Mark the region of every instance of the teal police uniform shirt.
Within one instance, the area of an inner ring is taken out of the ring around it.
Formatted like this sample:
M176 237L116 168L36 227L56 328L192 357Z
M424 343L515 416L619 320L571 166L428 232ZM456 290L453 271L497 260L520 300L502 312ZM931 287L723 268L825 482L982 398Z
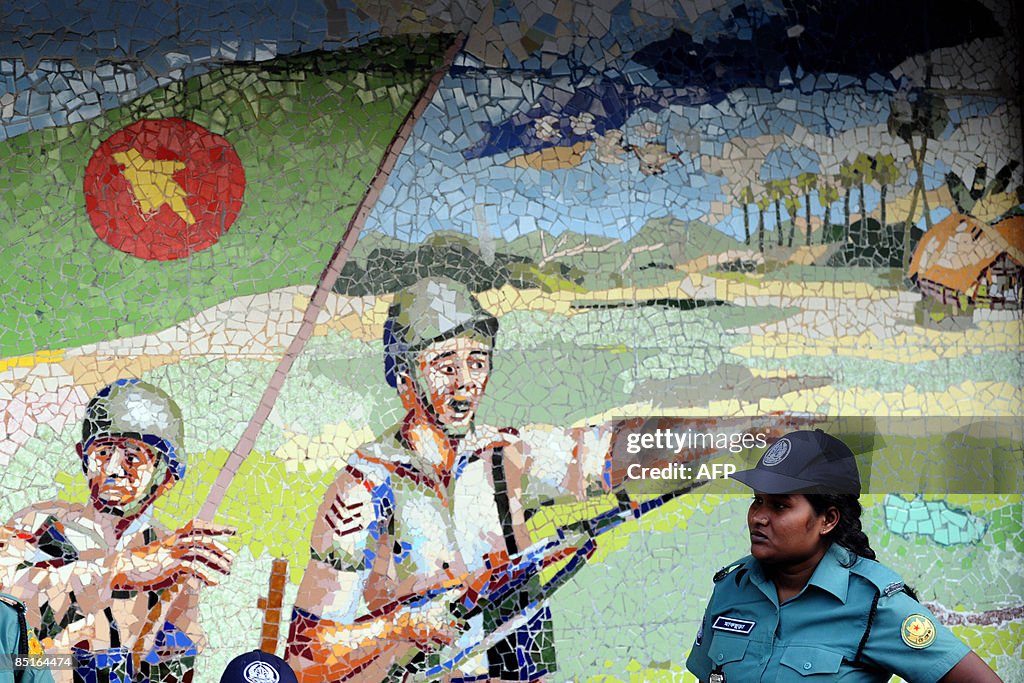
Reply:
M748 556L717 581L696 641L687 661L687 668L702 681L707 682L714 671L724 673L726 683L810 683L817 680L850 683L885 683L893 673L912 683L936 683L971 650L938 622L928 610L903 592L900 576L876 562L855 556L835 544L826 553L802 592L780 606L774 584L765 577L757 560ZM877 609L859 659L857 655L868 626L872 603L877 596ZM856 557L851 567L843 567Z
M53 677L49 670L42 668L26 668L16 680L12 655L24 655L29 653L31 637L34 641L35 635L29 631L24 618L24 607L20 601L5 594L0 594L0 645L3 655L0 667L0 683L13 683L17 680L21 683L54 683Z

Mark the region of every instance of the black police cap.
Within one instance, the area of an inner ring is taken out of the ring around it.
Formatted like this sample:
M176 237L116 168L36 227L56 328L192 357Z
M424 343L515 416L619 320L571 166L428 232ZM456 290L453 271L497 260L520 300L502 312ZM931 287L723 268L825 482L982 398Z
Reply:
M297 677L288 664L282 659L272 654L257 649L234 658L227 666L220 679L220 683L297 683Z
M770 494L813 493L839 493L860 495L861 483L855 456L848 446L839 439L820 430L792 432L782 437L766 450L755 468L730 475L758 492Z

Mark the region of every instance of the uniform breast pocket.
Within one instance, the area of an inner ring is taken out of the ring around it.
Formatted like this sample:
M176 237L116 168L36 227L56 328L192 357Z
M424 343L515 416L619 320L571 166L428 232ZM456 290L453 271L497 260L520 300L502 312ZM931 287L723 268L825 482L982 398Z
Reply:
M780 663L806 677L817 677L811 680L836 680L843 661L843 654L815 647L801 646L789 646L780 658Z
M709 648L709 657L715 667L723 666L732 662L741 661L745 656L749 643L749 638L745 636L737 636L715 633Z

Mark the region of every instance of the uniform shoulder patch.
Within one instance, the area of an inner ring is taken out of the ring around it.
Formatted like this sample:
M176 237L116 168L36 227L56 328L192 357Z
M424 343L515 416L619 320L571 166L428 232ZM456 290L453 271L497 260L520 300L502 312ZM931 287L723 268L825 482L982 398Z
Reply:
M857 562L850 568L850 572L859 576L875 586L881 596L888 597L903 590L904 584L902 577L892 570L876 561L863 558L858 558Z
M24 604L19 600L5 593L0 593L0 603L6 604L8 606L20 611L24 611L25 609Z
M905 585L903 581L897 581L889 584L882 589L881 592L882 597L889 597L904 590Z
M928 647L935 641L936 635L936 630L934 624L929 617L921 614L916 613L908 616L903 622L901 628L901 638L906 645L914 649L924 649Z
M719 569L713 576L713 582L718 583L739 567L743 566L751 556L747 556Z
M27 630L28 640L28 654L35 657L44 655L45 651L34 630L29 626Z

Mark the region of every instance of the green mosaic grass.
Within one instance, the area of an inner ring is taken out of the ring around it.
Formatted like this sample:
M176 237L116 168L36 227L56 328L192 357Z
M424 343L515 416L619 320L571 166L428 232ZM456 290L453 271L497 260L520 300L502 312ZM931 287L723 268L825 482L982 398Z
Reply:
M1012 351L995 351L932 361L894 362L881 360L854 358L837 355L817 356L799 355L783 359L749 358L743 361L748 367L773 370L784 369L805 376L824 376L832 378L836 388L868 387L879 392L902 392L908 386L913 386L920 392L944 391L969 379L976 382L992 381L1005 382L1019 388L1024 387L1024 366L1019 353Z

